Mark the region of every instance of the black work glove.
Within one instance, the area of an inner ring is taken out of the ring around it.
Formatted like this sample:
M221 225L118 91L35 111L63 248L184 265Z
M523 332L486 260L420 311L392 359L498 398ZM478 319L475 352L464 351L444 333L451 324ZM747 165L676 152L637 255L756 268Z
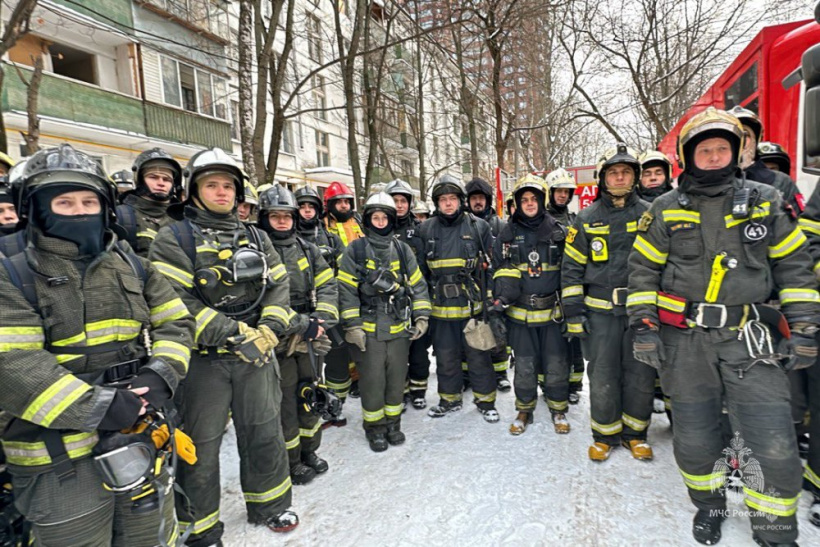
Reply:
M584 315L576 315L578 316L568 317L563 325L563 336L570 339L577 337L582 340L588 338L589 330L587 319Z
M664 346L657 330L643 325L634 329L633 350L633 354L636 360L648 365L657 370L666 358Z
M489 324L496 342L496 347L505 347L507 344L507 337L508 331L504 315L496 313L488 314Z
M138 421L143 405L141 398L130 391L122 389L117 389L113 399L105 414L96 429L107 431L117 431L130 428Z
M488 299L486 304L487 308L487 312L490 314L500 315L505 312L506 307L501 299L497 298L498 299L492 300Z
M149 391L142 396L153 407L158 410L162 408L171 398L173 394L170 388L163 378L157 373L150 369L143 368L133 380L129 389L134 389L144 387L148 387Z
M307 328L306 329L302 336L303 340L308 341L315 339L317 337L318 331L320 326L319 319L315 317L310 317Z
M803 326L793 325L790 339L782 339L778 345L778 352L792 357L785 361L783 365L786 371L808 368L814 364L818 357L817 326L813 325L808 325Z

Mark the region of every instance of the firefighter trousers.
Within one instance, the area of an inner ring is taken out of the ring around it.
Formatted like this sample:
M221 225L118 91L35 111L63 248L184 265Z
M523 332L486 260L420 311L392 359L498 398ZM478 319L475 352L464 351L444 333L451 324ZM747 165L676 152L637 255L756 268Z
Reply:
M431 344L431 334L428 330L422 337L411 342L409 352L409 363L406 389L411 395L423 397L426 392L428 383L430 364L428 350Z
M325 382L328 388L339 397L343 403L346 399L350 390L352 382L351 375L351 369L355 370L355 365L349 343L345 343L340 346L332 348L329 353L325 356Z
M387 341L378 341L375 335L368 333L366 337L366 351L362 352L357 348L353 348L351 352L358 363L363 422L363 429L386 433L388 424L400 423L403 407L403 395L408 366L408 357L410 342L408 336Z
M515 403L516 410L520 412L533 412L537 404L538 370L545 370L545 391L550 412L564 413L568 409L569 377L569 361L568 348L562 336L560 323L552 323L542 326L529 326L508 321L509 329L509 341L516 356L516 364L513 384L516 398Z
M177 513L181 523L193 523L193 534L187 543L209 545L221 538L224 527L219 517L221 491L220 472L220 448L230 411L236 433L240 464L240 480L249 521L256 522L281 513L291 505L291 480L280 415L282 399L279 368L275 359L261 367L245 363L229 354L205 356L194 353L181 392L181 407L185 431L192 439L196 447L198 462L193 466L180 462L179 483L191 502L190 512L183 499L177 498Z
M31 523L35 544L42 547L107 546L148 547L160 544L159 533L162 522L164 540L171 544L177 539L178 529L174 513L174 501L172 496L157 498L155 508L146 510L145 505L138 511L132 511L133 501L127 493L116 495L103 487L103 480L90 457L73 461L75 475L61 481L53 470L34 470L10 466L15 502L19 511ZM167 482L167 473L163 473L159 482Z
M303 383L311 383L316 379L309 355L304 353L295 353L289 357L281 356L279 361L282 378L281 382L282 390L281 418L284 437L291 468L300 462L302 455L317 451L321 443L321 430L318 416L307 410L299 399L299 386Z
M610 315L589 311L588 316L590 335L582 342L583 354L589 361L587 373L590 387L591 424L594 441L616 446L620 438L626 440L639 439L645 441L652 413L653 403L655 370L633 358L632 335L627 316Z
M662 325L661 332L667 358L660 370L663 391L670 397L675 423L673 443L675 458L694 505L700 509L721 510L726 507L726 499L743 500L749 508L752 527L763 539L773 543L793 542L797 537L796 513L801 484L801 468L790 411L788 378L780 367L762 362L753 363L745 344L737 339L737 332L728 330L678 329ZM725 407L734 433L728 447L725 443L721 415Z
M475 402L480 409L495 409L496 389L496 381L489 351L479 351L467 345L463 331L468 319L451 321L435 319L431 319L432 341L436 357L439 395L442 401L454 402L462 400L463 377L461 370L461 356L465 355Z
M583 379L585 370L585 366L581 348L581 341L577 338L568 339L563 337L563 342L566 347L566 351L570 363L568 371L569 393L575 393L580 392L583 387ZM545 381L546 369L540 366L538 373L538 380L542 390L546 391L546 385Z
M793 418L802 417L805 408L808 408L810 417L808 422L809 444L809 451L804 473L804 487L816 497L820 499L820 364L815 363L812 367L791 372L789 377L794 377L792 382ZM802 397L803 404L798 406L801 412L795 412L794 406L795 394L795 387L799 387Z

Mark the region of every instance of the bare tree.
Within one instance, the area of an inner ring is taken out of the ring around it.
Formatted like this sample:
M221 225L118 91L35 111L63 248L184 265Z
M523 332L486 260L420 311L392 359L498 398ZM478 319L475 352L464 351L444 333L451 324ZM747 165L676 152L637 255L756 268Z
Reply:
M45 48L37 54L32 56L32 62L33 70L29 79L16 63L14 66L20 79L26 88L27 101L26 108L28 124L26 133L21 133L26 144L24 155L29 156L33 154L39 150L40 122L38 114L39 108L39 91L42 80L44 67L44 62L43 55L46 53Z
M9 19L5 26L4 31L0 40L0 57L5 56L8 51L13 47L20 38L29 32L31 15L37 4L37 0L20 0L15 6ZM0 112L0 151L7 152L8 146L3 115ZM5 73L3 69L2 63L0 63L0 94L2 94ZM2 16L2 10L5 3L0 6L0 19Z

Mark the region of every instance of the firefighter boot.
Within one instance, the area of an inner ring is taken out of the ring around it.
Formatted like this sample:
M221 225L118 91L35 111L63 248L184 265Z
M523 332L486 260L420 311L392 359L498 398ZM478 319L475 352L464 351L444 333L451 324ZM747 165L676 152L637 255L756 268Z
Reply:
M446 416L448 414L462 410L462 401L447 401L442 399L439 404L431 407L428 411L428 416L435 418Z
M317 474L321 474L326 472L329 468L327 461L321 458L314 452L310 452L306 453L303 453L301 458L303 463L310 468Z
M559 434L568 434L571 429L570 425L564 413L556 412L551 414L555 432Z
M382 452L388 449L389 444L385 432L379 429L368 429L366 432L366 437L369 443L371 450L375 452Z
M653 451L650 445L646 443L646 441L637 439L627 440L625 439L621 441L622 446L629 449L633 457L638 460L648 461L653 459Z
M762 538L755 531L753 534L753 539L758 546L765 547L799 547L797 543L795 542L776 543L768 541Z
M599 442L595 442L589 447L588 454L590 460L599 462L606 461L609 457L613 447L605 443Z
M399 445L404 443L406 438L404 433L401 430L400 422L396 422L388 424L387 429L386 437L389 444L394 446Z
M719 510L710 510L702 509L697 511L693 521L693 526L692 530L695 540L702 544L709 545L714 545L718 543L721 538L721 527L722 523L725 518L724 512Z
M248 519L253 524L260 525L264 525L273 531L279 533L289 532L298 526L299 522L299 518L294 512L286 510L276 515L264 519L260 518Z
M533 418L532 413L526 412L519 412L515 420L511 425L509 429L511 435L517 436L521 434L526 431L528 425L533 422Z
M316 477L316 471L310 467L301 462L298 462L290 467L291 482L295 485L302 485L310 483Z
M820 497L815 496L812 504L809 511L809 521L815 526L820 527Z

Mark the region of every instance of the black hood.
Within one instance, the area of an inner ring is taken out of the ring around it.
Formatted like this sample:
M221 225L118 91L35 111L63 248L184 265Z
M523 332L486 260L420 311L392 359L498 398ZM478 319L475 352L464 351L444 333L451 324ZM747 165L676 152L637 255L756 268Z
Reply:
M493 204L493 189L488 182L480 178L474 178L466 184L465 189L468 203L470 195L479 193L484 195L487 199L487 204L486 209L490 209Z

